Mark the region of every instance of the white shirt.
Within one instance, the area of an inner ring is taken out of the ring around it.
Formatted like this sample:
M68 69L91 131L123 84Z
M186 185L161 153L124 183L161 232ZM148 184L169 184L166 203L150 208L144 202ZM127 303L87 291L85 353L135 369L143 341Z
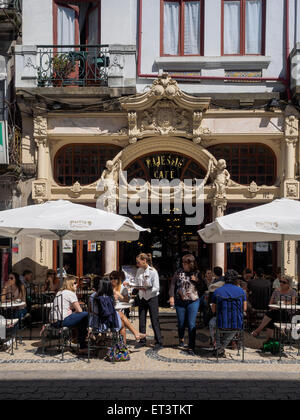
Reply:
M77 294L73 292L68 290L65 290L61 292L58 292L55 298L53 303L53 307L50 314L50 318L51 322L62 321L64 320L73 313L72 311L73 303L78 302Z
M140 299L150 300L150 299L159 295L160 289L159 275L156 269L152 267L148 266L147 269L139 268L137 271L135 279L133 284L137 286L142 286L148 289L145 291L140 290L139 295Z

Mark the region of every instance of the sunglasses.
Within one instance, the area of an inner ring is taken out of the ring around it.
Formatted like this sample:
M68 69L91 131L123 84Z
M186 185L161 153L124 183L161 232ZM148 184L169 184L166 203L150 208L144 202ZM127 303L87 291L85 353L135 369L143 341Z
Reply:
M286 284L284 285L290 284L288 282L280 281L280 284Z
M183 260L183 264L190 264L195 262L192 260L185 260L184 262Z
M113 280L117 280L119 279L115 277L111 277L110 279L111 281Z

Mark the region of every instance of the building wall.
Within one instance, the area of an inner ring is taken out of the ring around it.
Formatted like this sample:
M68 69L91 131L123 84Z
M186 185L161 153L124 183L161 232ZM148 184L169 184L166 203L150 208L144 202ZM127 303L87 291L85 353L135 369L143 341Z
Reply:
M23 45L33 46L38 45L53 45L53 19L52 0L24 0L23 3L23 32L22 41Z

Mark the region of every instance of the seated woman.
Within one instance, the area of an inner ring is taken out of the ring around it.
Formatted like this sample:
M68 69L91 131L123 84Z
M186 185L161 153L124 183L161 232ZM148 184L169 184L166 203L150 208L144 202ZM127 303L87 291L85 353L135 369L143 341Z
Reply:
M129 295L128 290L122 283L121 275L122 274L117 271L113 271L110 275L110 280L113 288L114 296L115 301L124 302L129 302Z
M271 298L270 305L276 304L280 304L280 300L284 304L295 305L297 302L297 292L292 288L293 284L293 278L289 276L285 275L280 278L280 288L275 290ZM254 337L258 337L263 330L263 329L267 327L267 337L269 341L273 336L274 328L274 324L280 322L280 319L285 323L291 322L291 315L287 310L282 310L280 315L280 310L274 309L267 312L261 324L252 334Z
M16 273L11 273L8 277L8 281L4 287L2 291L1 297L2 303L8 302L15 301L19 300L20 302L24 302L24 305L20 306L15 312L14 310L14 316L20 319L20 320L24 318L27 313L26 304L26 291L24 286L20 279L20 276Z
M55 271L51 269L47 271L46 280L43 289L44 292L52 292L57 293L60 287L60 281Z
M91 295L90 300L90 311L91 313L89 326L92 330L97 332L99 334L104 334L108 332L112 328L101 320L101 316L99 316L99 305L97 301L99 297L108 297L111 299L111 303L115 306L115 301L113 288L110 280L106 279L102 279L99 283L99 287L98 291ZM116 321L113 329L116 331L120 331L120 333L123 337L125 345L126 343L126 327L134 334L136 340L138 341L145 338L146 334L140 334L133 326L125 315L121 312L114 311L116 313L111 315L116 315Z
M56 328L66 327L71 328L76 328L78 331L78 337L80 348L80 353L85 353L87 346L86 342L88 325L88 313L83 311L79 304L76 293L77 285L74 279L67 277L64 281L62 287L55 297L49 319L52 325Z

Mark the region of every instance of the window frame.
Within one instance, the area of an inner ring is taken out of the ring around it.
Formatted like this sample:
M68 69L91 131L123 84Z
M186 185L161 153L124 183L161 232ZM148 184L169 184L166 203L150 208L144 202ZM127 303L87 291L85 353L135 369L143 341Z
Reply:
M252 0L222 0L221 21L221 56L265 56L266 36L266 0L262 0L262 38L261 53L257 54L247 54L246 51L246 2ZM225 47L224 42L224 28L225 30L224 13L225 3L229 1L236 1L240 3L240 54L225 54L224 51Z
M254 180L260 188L263 184L269 187L274 186L278 175L278 160L276 155L273 149L269 146L263 143L219 143L209 147L208 150L217 160L223 157L226 161L232 180L240 184L240 185L249 186ZM273 163L264 165L265 170L269 167L273 166L273 173L268 174L266 171L262 174L259 173L259 163L256 164L258 157L259 159L260 154L257 150L257 148L262 147L266 150L264 151L269 153L269 157L273 157ZM255 160L253 164L256 168L255 175L248 172L242 173L242 166L241 159L245 159L250 157ZM218 148L226 148L230 148L229 152L231 157L233 157L234 150L232 149L236 148L238 150L236 159L239 161L238 165L232 163L232 159L228 161L227 156L225 156L223 152L221 157L217 155L215 149ZM241 148L247 147L248 151L246 157L242 156ZM238 166L238 175L236 176L234 171L230 168L233 166ZM241 182L241 177L248 177L249 182L245 183ZM258 177L265 177L265 182L263 183L258 182ZM272 184L266 182L267 178L272 176L273 180ZM251 154L249 150L251 147L255 147L256 149L255 153Z
M204 55L204 37L205 29L204 31L205 19L205 0L160 0L161 4L160 5L160 57L196 57ZM185 46L184 41L184 28L185 16L184 9L184 4L193 1L200 1L200 54L185 54L184 51ZM170 2L179 3L180 7L179 18L179 54L175 55L165 54L164 51L164 6L165 2Z
M68 1L64 0L54 0L53 3L53 42L55 46L58 46L58 7L60 6L62 7L71 9L75 11L75 45L79 45L79 7L77 6L73 6L68 4Z
M59 149L56 153L54 157L54 166L53 178L57 185L70 188L77 182L79 182L81 186L86 187L96 182L100 179L101 175L101 161L98 162L99 176L98 178L88 184L82 183L82 179L78 180L74 180L74 178L81 178L85 175L79 174L80 175L75 174L75 165L74 161L75 155L75 147L87 149L89 147L96 147L100 149L97 154L98 158L103 152L106 162L109 157L106 153L106 149L115 149L114 157L123 149L119 146L106 143L71 143L65 145ZM64 168L64 174L60 176L64 177L64 184L59 181L58 167L59 169L58 160L59 158L63 158L64 160L62 167ZM65 165L65 150L72 147L72 163L69 165ZM66 166L71 166L70 167L72 171L70 174L66 175L65 170ZM72 184L66 184L65 181L66 177L72 177ZM85 155L89 157L93 156L89 152ZM92 173L88 173L87 177L92 177ZM104 164L103 171L105 168Z

